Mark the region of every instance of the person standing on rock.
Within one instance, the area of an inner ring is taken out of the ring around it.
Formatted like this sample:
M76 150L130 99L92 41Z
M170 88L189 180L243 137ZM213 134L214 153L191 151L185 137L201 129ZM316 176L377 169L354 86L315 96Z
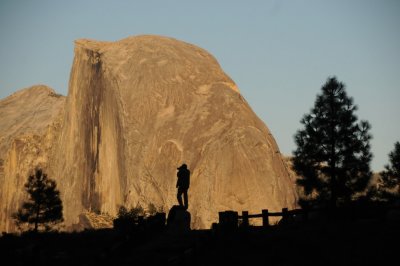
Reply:
M177 175L178 178L176 186L178 188L177 197L180 206L186 208L184 209L188 209L188 191L190 184L190 170L188 169L186 164L182 164L177 170L178 170ZM184 203L182 201L182 195L183 193Z

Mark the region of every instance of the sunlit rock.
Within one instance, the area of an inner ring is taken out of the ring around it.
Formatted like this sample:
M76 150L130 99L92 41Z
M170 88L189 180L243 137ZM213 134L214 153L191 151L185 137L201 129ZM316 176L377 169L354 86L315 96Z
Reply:
M199 47L170 38L155 36L138 36L127 38L117 42L101 42L89 40L77 40L65 107L63 97L54 98L54 104L32 106L31 115L37 108L42 108L49 115L43 119L38 135L40 140L32 142L44 156L29 155L22 164L18 161L24 152L35 154L30 148L21 148L18 141L20 134L8 133L11 119L4 112L5 108L15 108L12 112L18 113L21 108L13 107L6 102L8 98L0 101L0 141L2 165L1 182L1 230L9 230L9 214L16 209L22 198L23 191L22 187L29 169L41 164L58 183L64 205L64 216L66 226L79 222L79 215L87 211L115 215L120 204L129 207L141 205L145 208L151 203L158 208L169 209L176 204L176 168L185 162L191 172L191 185L189 191L189 211L191 215L192 228L208 228L218 220L218 212L225 210L247 211L260 214L262 209L277 211L284 207L293 208L296 201L296 192L273 136L265 125L252 110L233 81L225 74L214 57Z

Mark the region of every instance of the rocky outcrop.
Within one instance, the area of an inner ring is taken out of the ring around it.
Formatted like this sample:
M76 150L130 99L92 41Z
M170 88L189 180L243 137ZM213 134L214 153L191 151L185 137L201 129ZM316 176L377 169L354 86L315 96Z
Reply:
M77 224L73 224L71 228L74 231L80 231L86 229L94 230L98 229L111 228L113 227L113 220L116 218L108 214L98 214L91 212L85 212L79 215L79 223Z
M174 39L155 36L138 36L111 43L83 40L76 41L74 62L71 72L68 95L58 132L52 146L48 166L49 175L57 179L64 204L64 217L67 225L79 222L79 215L87 210L115 215L119 204L129 207L139 205L146 206L150 203L167 210L176 203L176 167L185 162L191 171L191 186L189 190L189 210L192 216L192 228L208 228L218 219L218 211L230 209L258 213L263 209L278 210L283 207L292 208L296 201L296 192L275 141L265 124L256 116L242 96L234 82L224 73L215 59L203 49Z
M51 88L41 85L35 86L19 91L4 99L0 100L0 231L13 231L15 228L11 218L12 213L15 212L26 195L24 188L28 176L36 167L40 167L46 170L51 156L50 154L56 139L58 129L60 125L61 114L65 103L65 97L57 94Z

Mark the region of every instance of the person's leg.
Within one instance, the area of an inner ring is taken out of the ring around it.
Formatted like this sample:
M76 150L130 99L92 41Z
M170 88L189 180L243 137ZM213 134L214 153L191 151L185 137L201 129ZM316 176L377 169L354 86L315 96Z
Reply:
M183 190L184 202L185 209L188 209L188 192L186 189L184 192Z
M177 194L177 198L179 205L179 206L183 206L182 197L182 193L184 192L180 189L179 188Z

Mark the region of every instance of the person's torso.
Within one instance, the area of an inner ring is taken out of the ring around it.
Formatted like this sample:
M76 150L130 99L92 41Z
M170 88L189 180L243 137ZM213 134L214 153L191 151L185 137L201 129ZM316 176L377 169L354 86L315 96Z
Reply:
M180 170L178 173L178 183L181 188L189 188L190 180L190 171L186 169L187 170Z

